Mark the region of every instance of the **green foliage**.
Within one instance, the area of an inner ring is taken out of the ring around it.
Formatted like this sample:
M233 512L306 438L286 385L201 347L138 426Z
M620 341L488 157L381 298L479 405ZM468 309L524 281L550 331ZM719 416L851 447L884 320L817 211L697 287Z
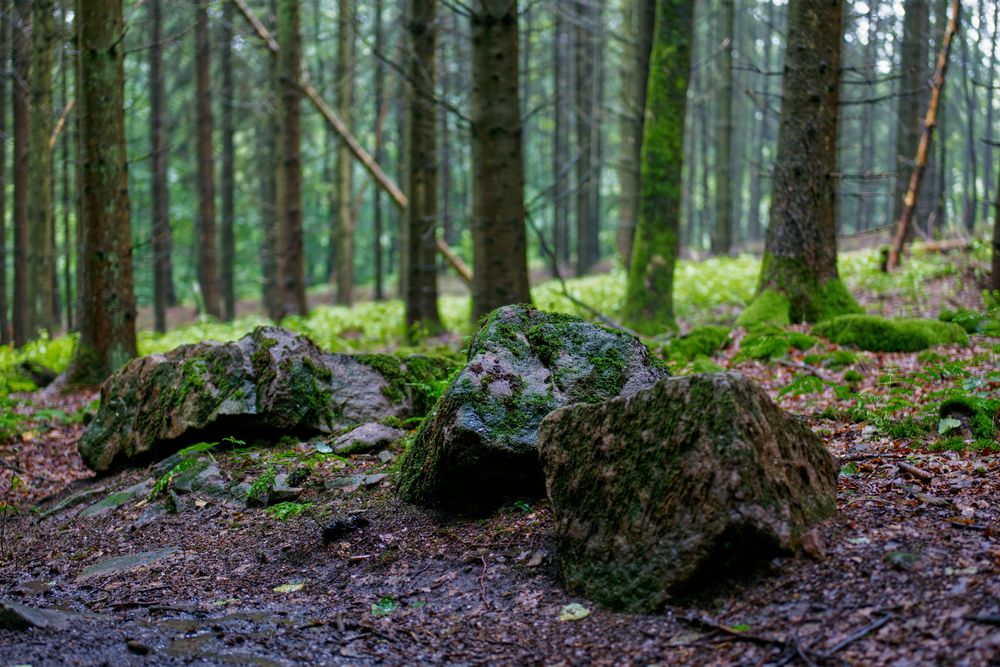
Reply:
M384 596L376 602L371 604L371 614L376 617L382 617L391 615L399 607L397 602L392 596Z
M930 320L912 319L890 319L873 315L845 315L817 324L813 329L814 333L840 345L853 345L864 350L880 352L915 352L938 344L968 344L968 339L964 330L958 325Z
M751 330L742 340L740 346L740 352L734 357L734 361L741 361L746 359L761 360L784 357L792 349L807 350L818 344L818 339L810 335L792 331L786 331L774 325L759 325Z
M1000 336L1000 320L989 314L963 308L954 310L944 309L939 315L939 320L943 322L951 322L960 326L969 334L981 334L991 336ZM988 300L989 291L984 293L984 300Z
M158 479L154 485L148 497L151 501L167 493L174 478L194 466L202 454L208 452L219 444L218 442L201 442L186 447L178 452L178 462Z
M278 520L284 522L291 518L301 515L303 511L310 507L311 503L281 502L269 507L264 510Z
M941 419L960 417L967 421L971 432L978 446L994 448L998 446L996 439L998 427L1000 420L1000 399L957 391L942 401L938 411Z
M265 472L254 480L247 492L247 504L265 505L274 485L276 474L276 470L274 465L270 465Z
M688 334L681 337L672 339L662 346L661 353L666 360L675 363L685 363L701 357L712 357L729 343L729 329L721 326L706 325L692 329Z

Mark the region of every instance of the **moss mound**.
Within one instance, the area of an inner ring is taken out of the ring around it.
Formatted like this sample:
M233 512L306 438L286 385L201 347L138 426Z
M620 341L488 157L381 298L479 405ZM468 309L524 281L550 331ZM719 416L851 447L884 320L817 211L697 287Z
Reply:
M816 337L799 332L791 331L786 331L779 327L765 324L757 326L751 329L741 342L740 351L736 358L737 361L746 359L763 360L786 356L792 348L804 351L813 347L819 342Z
M939 320L943 322L950 322L959 325L969 334L982 334L990 336L1000 336L1000 321L989 316L971 309L960 308L955 310L945 309L940 312Z
M873 315L845 315L822 322L813 328L814 333L840 345L852 345L866 351L883 352L916 352L935 345L948 344L968 345L967 333L957 324L921 319L891 319Z
M727 327L709 325L695 328L685 335L681 337L673 339L663 346L662 351L665 358L673 363L686 363L701 357L711 357L728 345L730 331Z
M747 306L737 319L737 325L748 328L764 324L769 324L783 327L796 322L818 322L841 315L861 313L862 310L841 280L834 278L818 286L812 279L789 281L795 287L789 295L780 289L769 288L761 290ZM762 275L766 274L766 265L762 270Z
M1000 418L1000 399L991 399L978 396L964 394L951 397L943 401L939 409L939 415L942 419L949 418L957 418L968 426L969 430L978 443L989 446L996 446L996 440Z

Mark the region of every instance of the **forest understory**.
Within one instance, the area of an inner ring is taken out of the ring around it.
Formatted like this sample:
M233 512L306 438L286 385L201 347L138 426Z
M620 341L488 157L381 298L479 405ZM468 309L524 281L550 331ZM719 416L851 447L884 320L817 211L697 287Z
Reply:
M250 483L268 467L311 469L297 507L286 513L259 509L198 491L176 495L176 512L164 512L143 493L86 517L88 505L159 475L153 466L96 479L84 468L75 447L84 427L72 418L94 401L95 393L73 394L54 401L35 394L23 408L32 414L20 436L0 446L4 462L19 469L25 485L10 491L9 477L0 486L7 503L22 510L4 518L0 598L32 607L65 610L49 627L0 631L0 662L7 664L454 664L987 665L1000 661L999 463L990 449L961 445L961 433L946 440L926 410L936 396L961 388L997 392L999 339L974 334L968 347L942 346L920 353L850 353L824 342L806 352L793 349L769 359L746 359L737 330L734 343L711 358L716 365L742 372L763 385L782 408L804 417L840 462L837 517L823 523L807 557L775 559L748 578L730 579L720 570L717 586L678 600L655 616L609 612L560 588L552 545L552 520L546 500L523 498L484 518L459 518L410 507L396 499L390 483L399 449L350 457L318 456L315 440L263 448L213 449L211 455L225 479ZM962 271L927 281L916 304L912 292L855 292L870 309L909 314L924 307L984 307ZM59 510L59 503L83 491L89 494L80 505Z

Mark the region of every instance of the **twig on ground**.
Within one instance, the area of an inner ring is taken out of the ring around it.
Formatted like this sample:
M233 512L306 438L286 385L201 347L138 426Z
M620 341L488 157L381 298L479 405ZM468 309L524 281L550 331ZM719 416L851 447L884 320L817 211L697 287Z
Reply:
M964 620L972 622L993 625L1000 626L1000 614L990 614L992 615L974 616L971 615L962 617Z
M875 620L851 634L836 644L823 655L823 659L828 659L848 646L856 641L881 628L895 618L895 614L891 613L887 613L880 618Z
M934 474L912 465L901 461L896 464L899 469L913 477L914 477L923 481L929 482L934 478Z

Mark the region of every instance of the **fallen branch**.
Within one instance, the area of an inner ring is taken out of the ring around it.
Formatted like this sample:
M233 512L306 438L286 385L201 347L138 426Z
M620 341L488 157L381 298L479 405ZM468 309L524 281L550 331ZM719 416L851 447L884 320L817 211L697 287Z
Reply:
M934 478L934 474L923 470L910 464L901 461L897 463L897 467L902 471L913 477L929 483Z
M861 628L836 644L823 655L823 659L825 660L830 658L851 644L861 639L874 631L879 629L894 619L894 614L887 613L880 618Z

